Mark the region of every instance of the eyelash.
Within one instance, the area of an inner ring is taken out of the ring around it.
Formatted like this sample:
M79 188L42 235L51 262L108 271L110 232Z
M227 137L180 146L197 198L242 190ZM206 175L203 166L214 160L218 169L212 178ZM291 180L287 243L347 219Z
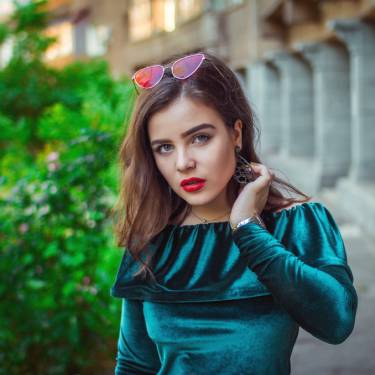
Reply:
M193 137L193 140L198 137L199 137L203 136L207 138L206 141L202 142L204 143L208 142L208 141L211 137L210 135L206 134L198 134ZM163 144L159 146L154 150L158 153L160 154L164 154L167 152L161 152L161 148L166 145L168 144Z

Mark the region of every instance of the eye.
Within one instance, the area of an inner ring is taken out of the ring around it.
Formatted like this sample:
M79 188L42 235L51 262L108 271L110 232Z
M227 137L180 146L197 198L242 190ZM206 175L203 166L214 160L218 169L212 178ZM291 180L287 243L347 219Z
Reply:
M201 143L206 143L211 137L210 135L206 134L199 134L191 138L194 140L199 138L200 137L204 137L205 140L201 142L197 142L200 144ZM154 150L158 153L163 154L167 153L168 152L163 152L161 151L164 146L171 146L168 144L163 144L159 146Z
M206 139L206 141L211 137L205 134L200 134L192 138L195 139L196 139L200 137L205 137Z

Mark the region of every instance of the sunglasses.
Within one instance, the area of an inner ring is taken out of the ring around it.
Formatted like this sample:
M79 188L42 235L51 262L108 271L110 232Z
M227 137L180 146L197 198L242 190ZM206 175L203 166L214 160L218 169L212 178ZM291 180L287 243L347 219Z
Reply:
M164 74L166 68L171 67L171 71L174 77L178 79L185 79L191 76L200 66L205 58L205 55L202 53L195 53L197 54L188 55L181 58L165 66L160 65L156 65L148 66L137 71L132 75L132 80L138 94L138 91L135 84L144 89L150 89L157 85L161 80Z

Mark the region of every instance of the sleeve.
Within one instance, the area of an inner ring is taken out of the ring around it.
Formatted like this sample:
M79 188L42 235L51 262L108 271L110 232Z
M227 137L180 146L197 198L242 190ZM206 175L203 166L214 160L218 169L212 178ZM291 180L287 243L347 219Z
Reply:
M287 230L291 239L288 243L293 247L293 251L287 248L268 231L255 223L250 222L240 227L233 234L233 239L240 251L240 257L244 259L251 270L256 273L259 280L269 289L275 301L283 307L301 327L319 339L331 344L340 344L350 335L354 327L358 301L358 297L353 284L353 276L347 261L344 244L337 226L329 212L321 203L314 211L311 205L297 206L293 210L294 217L289 219L295 223Z
M137 375L156 374L161 366L156 346L150 338L147 333L144 319L142 301L138 300L132 300L122 299L122 311L118 344L118 349L116 359L117 362L115 370L115 375Z

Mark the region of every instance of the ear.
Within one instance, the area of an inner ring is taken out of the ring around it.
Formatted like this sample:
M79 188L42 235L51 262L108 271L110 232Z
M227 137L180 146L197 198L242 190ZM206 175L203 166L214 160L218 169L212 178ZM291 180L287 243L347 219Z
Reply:
M243 125L241 120L239 119L237 119L234 125L233 130L233 138L234 144L240 146L242 149L242 127Z

